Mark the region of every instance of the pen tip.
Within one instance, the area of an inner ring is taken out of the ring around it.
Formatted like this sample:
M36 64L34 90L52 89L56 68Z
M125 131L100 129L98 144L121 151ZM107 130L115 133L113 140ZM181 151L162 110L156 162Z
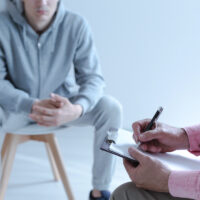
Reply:
M163 111L163 107L160 106L158 110L160 111L158 112L162 112Z

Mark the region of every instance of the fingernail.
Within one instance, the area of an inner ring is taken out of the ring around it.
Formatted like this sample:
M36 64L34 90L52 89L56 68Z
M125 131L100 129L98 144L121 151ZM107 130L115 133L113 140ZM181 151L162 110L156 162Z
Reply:
M144 135L140 135L139 138L140 140L144 140L145 138L145 136Z
M138 143L138 138L135 134L134 136L135 142Z
M144 144L142 145L141 146L142 150L146 151L147 150L147 146Z
M128 150L129 153L132 153L133 152L133 148L131 146Z

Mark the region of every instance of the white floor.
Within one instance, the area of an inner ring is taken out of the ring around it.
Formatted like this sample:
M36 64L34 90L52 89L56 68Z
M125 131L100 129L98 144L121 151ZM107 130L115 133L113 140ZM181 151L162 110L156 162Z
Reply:
M53 182L53 176L44 145L42 143L34 142L29 142L19 146L16 156L7 191L5 200L55 200L67 200L67 198L61 182ZM92 153L93 139L93 129L89 127L82 128L69 128L56 133L59 143L63 159L64 160L69 177L72 189L76 200L87 200L89 191L92 188L91 183L91 170L93 157ZM117 158L117 164L115 174L111 186L111 191L113 191L116 187L125 182L130 181L125 171L120 158Z

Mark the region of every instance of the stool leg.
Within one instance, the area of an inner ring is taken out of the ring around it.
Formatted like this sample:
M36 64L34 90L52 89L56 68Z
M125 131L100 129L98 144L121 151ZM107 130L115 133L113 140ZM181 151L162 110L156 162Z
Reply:
M2 174L0 182L0 200L3 200L4 198L8 183L10 175L12 168L13 163L16 151L18 143L18 137L14 135L9 135L9 137L7 141L6 153L6 157L4 157L3 167L2 172Z
M6 134L5 139L4 139L1 151L1 155L2 163L6 154L6 150L9 143L9 134Z
M66 192L68 196L69 200L74 200L74 199L70 186L66 172L64 166L63 162L61 158L58 146L56 139L53 134L51 134L46 136L46 140L50 147L54 158L62 181Z
M44 144L46 145L46 148L48 156L52 169L54 175L55 181L59 181L60 179L59 173L56 165L55 160L52 153L51 149L48 143Z

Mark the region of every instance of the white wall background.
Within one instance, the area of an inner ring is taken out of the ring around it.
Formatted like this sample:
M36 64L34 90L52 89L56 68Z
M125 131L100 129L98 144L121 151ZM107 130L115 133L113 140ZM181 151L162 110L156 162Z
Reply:
M173 125L182 126L194 124L200 122L200 11L200 0L194 0L119 0L65 0L66 7L86 17L91 25L100 57L105 78L107 83L107 92L117 98L122 104L124 108L124 126L129 129L133 121L143 118L150 117L153 115L158 106L162 105L165 109L160 120ZM0 0L1 9L3 5L3 0Z
M124 108L124 126L129 129L133 121L143 118L152 117L158 106L162 105L165 109L160 120L167 123L178 126L184 126L194 124L200 122L200 11L200 0L194 0L116 0L65 0L66 6L70 9L75 11L86 17L91 24L94 34L101 61L104 74L107 84L107 92L119 99Z

